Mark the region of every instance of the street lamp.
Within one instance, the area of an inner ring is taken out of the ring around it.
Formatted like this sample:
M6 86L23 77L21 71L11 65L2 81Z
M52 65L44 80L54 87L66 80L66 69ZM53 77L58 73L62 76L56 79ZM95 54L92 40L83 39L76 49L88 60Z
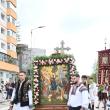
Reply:
M31 29L31 43L30 56L30 64L32 63L32 33L34 30L46 27L47 26L41 26ZM30 69L30 74L32 74L32 65L30 65Z
M47 27L45 26L39 26L39 27L31 29L31 52L32 50L32 32L37 29Z

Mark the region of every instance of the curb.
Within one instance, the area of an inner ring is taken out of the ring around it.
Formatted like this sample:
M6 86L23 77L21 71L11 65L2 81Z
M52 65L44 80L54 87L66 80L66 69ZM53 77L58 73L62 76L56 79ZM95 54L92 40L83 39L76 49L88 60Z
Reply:
M0 101L0 103L11 102L8 100L2 100L4 101Z

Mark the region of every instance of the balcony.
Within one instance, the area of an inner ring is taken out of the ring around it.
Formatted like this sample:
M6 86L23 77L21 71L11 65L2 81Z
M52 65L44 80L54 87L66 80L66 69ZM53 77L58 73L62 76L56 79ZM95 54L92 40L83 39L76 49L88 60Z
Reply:
M7 15L11 16L16 19L17 19L17 15L15 11L11 8L7 8Z
M14 30L12 31L16 32L16 27L13 23L9 22L8 24L7 22L7 26L8 30Z
M7 43L11 43L16 45L16 38L11 36L7 36Z
M16 8L16 0L7 0L7 2L11 2Z
M12 64L17 65L18 65L18 60L17 59L10 56L4 53L0 52L0 61L1 61Z
M19 72L18 61L17 59L13 58L10 56L1 52L0 53L0 69L3 70L11 71L15 72Z

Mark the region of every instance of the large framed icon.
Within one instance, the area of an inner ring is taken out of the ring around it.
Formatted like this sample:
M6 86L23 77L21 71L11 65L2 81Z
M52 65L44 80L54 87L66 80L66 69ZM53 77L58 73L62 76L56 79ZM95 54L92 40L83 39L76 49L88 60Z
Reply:
M40 104L66 104L67 98L68 93L67 93L66 89L68 84L69 79L68 81L68 65L63 64L61 65L56 65L46 66L42 66L40 69L40 75L41 73L40 80L40 94L41 92L40 97L41 97L40 100Z
M74 74L75 69L76 69L74 65L74 60L73 56L69 56L65 55L66 56L61 56L57 58L51 57L52 58L48 57L44 58L40 57L35 59L33 65L34 69L33 78L33 100L35 107L38 105L63 105L67 103L68 93L68 85L70 80L69 79L71 74Z

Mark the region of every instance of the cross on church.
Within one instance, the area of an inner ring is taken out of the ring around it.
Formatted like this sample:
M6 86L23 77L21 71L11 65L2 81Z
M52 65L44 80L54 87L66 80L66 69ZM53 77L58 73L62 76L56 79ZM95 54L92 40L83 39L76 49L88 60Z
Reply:
M57 51L58 54L59 50L61 51L61 54L64 54L64 50L70 51L68 50L72 49L68 47L64 47L64 43L65 44L63 40L62 40L60 44L61 44L61 47L57 47L53 49Z

